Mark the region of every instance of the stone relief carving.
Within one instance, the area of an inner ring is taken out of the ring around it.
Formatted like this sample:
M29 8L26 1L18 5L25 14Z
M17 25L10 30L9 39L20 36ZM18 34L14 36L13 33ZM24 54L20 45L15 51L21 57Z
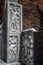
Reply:
M20 62L23 64L29 65L33 65L33 60L34 62L33 58L34 54L33 48L34 50L34 41L33 32L31 31L26 31L22 33L21 38L21 44L20 48L21 46L20 57Z
M8 14L9 20L10 22L9 22L9 25L11 27L11 31L14 31L14 32L20 32L22 30L22 6L20 6L15 4L11 4L11 3L9 4L9 9L8 9L8 12L9 14ZM12 27L11 26L12 26Z

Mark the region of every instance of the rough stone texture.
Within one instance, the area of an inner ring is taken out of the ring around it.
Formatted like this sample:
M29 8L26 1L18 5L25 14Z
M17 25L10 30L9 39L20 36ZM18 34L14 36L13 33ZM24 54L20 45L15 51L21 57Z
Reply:
M20 50L20 61L22 65L34 65L33 60L34 62L33 56L34 58L34 49L33 51L34 47L34 32L30 30L26 30L28 31L23 32L25 31L22 32L21 37Z
M37 5L33 4L34 3L30 0L24 1L26 0L19 0L19 3L23 5L23 29L34 28L37 30L40 28L40 14L38 13L38 9Z
M21 15L22 15L22 9L21 8L23 7L21 5L14 4L10 2L7 3L7 8L5 9L4 19L3 20L4 23L3 23L3 33L2 33L2 36L3 38L2 38L2 44L1 44L1 59L4 60L5 62L9 63L9 62L18 62L19 61L20 33L21 33L21 29L22 27L18 26L21 25L22 23L19 22L19 21L22 21L18 19L22 19ZM18 21L19 23L17 23ZM12 6L14 6L12 7ZM6 10L8 10L6 11ZM8 12L8 14L7 13ZM9 14L9 13L11 13ZM15 14L15 13L17 13ZM14 15L16 15L14 16ZM13 19L12 18L13 17ZM15 21L17 21L15 22ZM14 10L13 9L14 9ZM17 24L18 24L18 25ZM17 25L17 26L16 25Z
M34 0L36 1L32 0L30 0L34 2L33 3L39 6L40 10L42 10L43 12L43 0ZM2 20L3 11L2 13L3 9L3 5L4 1L3 3L4 0L0 0L0 23L2 23L1 18ZM28 6L28 0L19 0L19 2L23 4L24 2L25 6L27 4Z
M32 4L38 5L41 11L42 10L43 12L43 0L34 0L30 0L31 1L34 3ZM23 0L19 0L19 2L23 4L28 5L28 2L29 0L26 0L27 1Z
M2 18L4 11L4 2L8 0L5 0L0 0L0 25L2 22ZM10 1L18 2L18 0L9 0Z
M39 6L40 10L42 10L43 12L43 0L35 0L33 3Z
M17 62L13 63L6 63L0 59L0 65L19 65L21 64Z
M24 3L24 6L27 10L32 8L29 6L28 7L29 3L28 1L33 1L31 2L35 5L38 5L40 10L43 12L43 0L18 0L20 4L21 2L22 6ZM0 25L2 22L3 10L4 0L0 0ZM31 26L31 22L29 20L30 23L27 24L26 22L26 25L28 25L27 28L29 26L30 27L31 27L30 24ZM36 25L35 26L40 25L38 24ZM36 24L36 22L34 23ZM25 23L24 25L25 27ZM26 21L26 20L25 19L25 21ZM28 21L28 20L27 19L27 21ZM23 21L23 23L24 23L24 22ZM39 27L40 26L38 26L38 27Z

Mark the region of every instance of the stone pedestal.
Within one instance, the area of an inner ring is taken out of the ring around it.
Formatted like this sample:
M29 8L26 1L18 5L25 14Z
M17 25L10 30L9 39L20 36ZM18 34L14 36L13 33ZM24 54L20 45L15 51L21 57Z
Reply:
M17 62L10 63L6 63L0 59L0 65L21 65L21 63Z

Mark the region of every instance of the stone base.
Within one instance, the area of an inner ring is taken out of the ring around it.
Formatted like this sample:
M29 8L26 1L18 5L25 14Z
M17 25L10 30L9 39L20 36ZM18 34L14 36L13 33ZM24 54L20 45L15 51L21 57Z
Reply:
M7 63L6 63L0 59L0 65L20 65L20 63L19 62Z

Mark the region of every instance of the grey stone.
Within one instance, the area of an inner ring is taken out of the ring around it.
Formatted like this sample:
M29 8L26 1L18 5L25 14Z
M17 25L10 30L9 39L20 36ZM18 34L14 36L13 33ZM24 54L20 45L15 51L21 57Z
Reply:
M0 65L22 65L18 62L8 63L6 63L0 59Z
M33 65L34 63L33 64L34 58L33 59L34 55L34 49L33 51L34 47L34 33L31 29L29 30L23 31L21 35L21 39L20 48L20 62L24 65Z
M20 43L20 35L22 31L22 6L19 4L9 1L6 3L6 7L4 12L3 25L2 26L3 30L1 31L3 31L2 35L2 39L1 50L2 50L1 53L1 59L4 60L4 61L9 63L10 62L18 62L19 61L19 57Z

